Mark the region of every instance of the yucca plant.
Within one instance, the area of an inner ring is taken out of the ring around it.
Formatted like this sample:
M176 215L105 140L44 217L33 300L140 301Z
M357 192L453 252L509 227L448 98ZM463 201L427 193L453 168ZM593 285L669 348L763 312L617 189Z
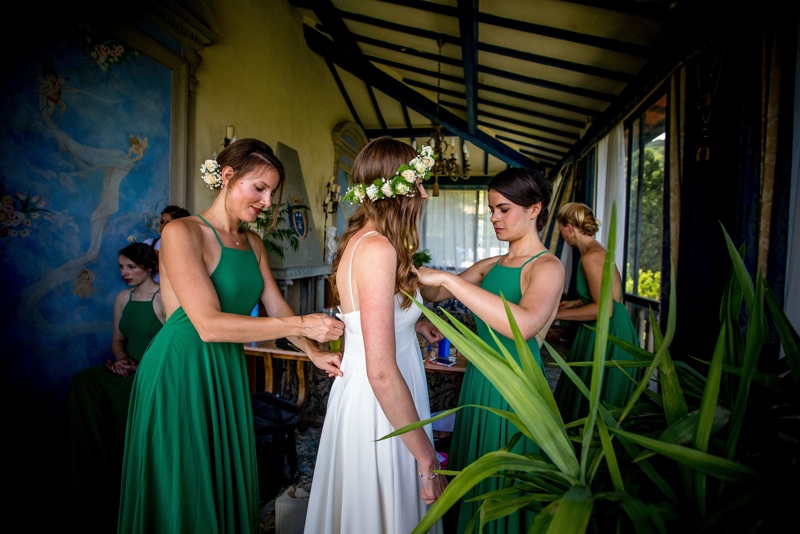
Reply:
M289 204L287 202L280 205L273 205L260 213L255 222L256 230L262 237L267 253L281 259L285 259L285 243L294 251L297 251L299 247L299 240L296 232L291 227L288 221L289 213ZM275 216L279 218L274 228L270 229Z
M563 422L545 378L526 345L507 303L506 310L520 357L520 364L498 343L492 347L443 309L446 320L416 300L416 305L495 386L513 409L513 413L480 406L461 406L387 435L384 440L439 419L461 409L487 409L509 420L540 447L541 455L518 455L505 449L488 453L460 471L442 471L452 477L445 491L413 532L424 533L483 478L499 476L516 484L478 497L483 502L470 528L479 531L485 523L523 508L537 513L531 533L682 532L756 532L791 516L796 484L799 433L796 426L800 410L800 339L759 272L755 286L723 227L733 266L720 309L721 329L713 355L695 363L706 371L701 373L685 362L672 360L668 350L675 331L675 285L671 285L671 305L663 334L654 324L655 348L654 354L608 335L616 214L612 209L608 250L603 275L591 385L587 389L560 355L545 341L546 347L566 375L575 382L589 401L589 415L582 420ZM612 409L600 403L603 367L646 368L628 404ZM636 361L606 362L606 346L609 340L636 356ZM786 356L780 359L768 338L776 334ZM658 377L658 393L647 387L652 376Z

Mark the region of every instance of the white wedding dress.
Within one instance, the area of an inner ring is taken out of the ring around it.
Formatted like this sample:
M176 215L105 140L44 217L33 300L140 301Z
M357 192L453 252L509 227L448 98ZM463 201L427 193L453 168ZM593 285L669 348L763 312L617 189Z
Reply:
M356 310L340 316L345 323L344 350L342 365L343 376L335 378L329 397L315 465L305 525L305 534L407 534L415 528L429 508L421 499L421 482L416 461L399 437L377 441L394 430L385 416L373 392L367 377L360 311ZM400 306L400 298L396 295L394 308L397 364L410 390L420 419L429 419L430 411L427 384L421 353L414 326L421 312L415 305L403 311ZM441 533L441 522L428 532ZM424 427L433 443L431 424Z

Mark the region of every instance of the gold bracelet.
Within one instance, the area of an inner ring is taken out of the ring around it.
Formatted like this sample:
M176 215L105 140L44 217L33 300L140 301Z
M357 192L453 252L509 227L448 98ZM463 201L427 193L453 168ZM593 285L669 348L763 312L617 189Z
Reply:
M420 478L427 480L432 480L439 476L439 473L437 473L433 472L430 476L426 476L421 473L421 468L419 468L418 471ZM436 465L437 467L432 471L435 471L441 469L441 464L437 461Z

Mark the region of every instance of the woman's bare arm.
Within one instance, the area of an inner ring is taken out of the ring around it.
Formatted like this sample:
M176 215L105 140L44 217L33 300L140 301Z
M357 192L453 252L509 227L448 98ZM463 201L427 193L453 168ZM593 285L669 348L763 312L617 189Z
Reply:
M249 342L291 336L309 337L320 342L336 338L343 334L343 322L320 314L302 317L294 315L278 290L269 270L262 242L255 232L249 232L249 241L254 250L259 249L259 267L266 286L261 298L266 295L270 302L263 302L273 316L260 318L223 312L211 280L210 275L219 262L221 251L212 231L195 217L186 217L172 222L164 228L160 255L162 270L160 275L163 298L168 317L181 305L203 341Z

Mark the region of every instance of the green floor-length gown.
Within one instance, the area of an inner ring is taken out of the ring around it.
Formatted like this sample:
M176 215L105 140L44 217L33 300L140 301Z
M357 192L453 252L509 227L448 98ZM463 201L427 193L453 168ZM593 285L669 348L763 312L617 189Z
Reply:
M588 414L588 401L563 372L553 393L565 424L584 417ZM623 406L628 400L635 387L635 383L622 371L607 364L604 375L601 400L604 404L612 406ZM596 333L583 325L596 326L596 320L580 324L566 359L567 363L589 361L593 359ZM613 304L613 313L609 323L609 334L638 346L638 336L629 314L624 304L616 301ZM582 267L578 269L576 284L578 296L585 305L593 301ZM607 346L606 360L633 360L633 356L610 342ZM591 367L573 367L573 369L589 388L591 380ZM627 372L636 377L638 372L629 368Z
M170 317L147 351L134 381L126 442L118 533L202 533L258 533L258 482L252 409L243 344L228 342L203 342L182 308L178 308ZM249 316L262 292L263 282L254 251L225 248L214 231L222 249L219 262L211 276L223 312Z
M85 369L75 374L70 383L67 398L67 407L70 447L70 521L74 528L86 533L109 533L115 530L117 523L120 481L126 426L133 376L124 377L114 373L103 364ZM160 290L156 291L150 301L132 301L134 288L122 312L118 326L125 339L125 353L139 363L149 343L163 326L153 308L153 300Z
M460 470L487 453L496 451L507 445L510 440L519 430L504 418L481 409L466 408L456 412L450 451L449 468ZM472 364L468 362L462 385L458 405L474 404L512 411L508 403L486 377ZM542 251L519 267L509 267L495 264L486 275L480 287L496 295L502 294L508 302L518 304L522 296L520 277L522 268L528 263L548 251ZM464 532L482 502L465 502L468 498L501 488L504 483L501 479L490 478L483 481L463 497L458 508L457 532ZM484 534L514 534L526 532L535 518L535 513L521 511L487 523L483 530ZM520 454L538 453L540 448L524 436L511 451ZM474 316L478 336L492 346L496 345L485 322ZM544 374L539 345L533 337L527 344ZM519 360L514 340L497 334L504 346ZM448 530L455 520L452 514L445 519Z

